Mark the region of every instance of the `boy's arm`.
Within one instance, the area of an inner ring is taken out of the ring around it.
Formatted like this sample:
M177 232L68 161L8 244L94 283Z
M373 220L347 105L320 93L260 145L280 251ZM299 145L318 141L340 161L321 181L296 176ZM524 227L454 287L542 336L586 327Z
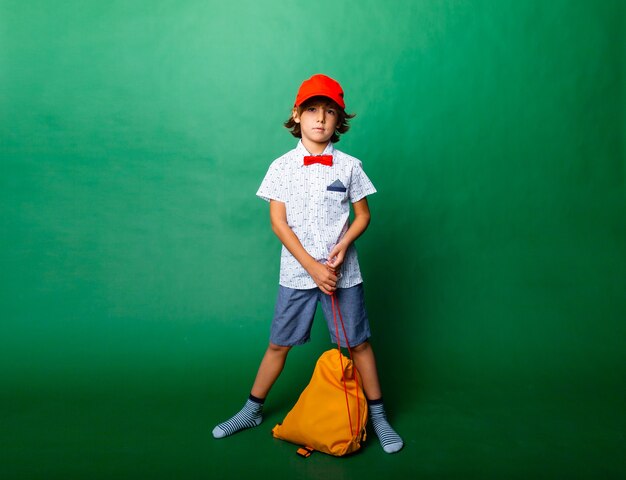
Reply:
M369 224L371 216L366 196L358 201L353 204L354 218L349 228L343 237L335 246L330 253L327 264L332 270L337 271L343 262L348 248L367 228Z
M337 277L334 272L311 256L302 245L297 236L289 226L287 222L286 208L284 203L276 200L270 200L270 216L272 228L274 232L288 251L292 254L311 276L317 285L324 293L329 295L336 289Z

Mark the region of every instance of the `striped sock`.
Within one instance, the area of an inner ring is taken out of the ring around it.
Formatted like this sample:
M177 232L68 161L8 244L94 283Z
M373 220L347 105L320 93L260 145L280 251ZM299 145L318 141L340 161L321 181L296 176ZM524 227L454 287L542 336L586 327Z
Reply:
M390 453L394 453L403 448L403 441L399 435L392 428L387 421L382 399L370 402L367 403L370 411L370 420L375 431L385 452Z
M242 409L238 413L228 420L216 426L212 432L214 438L219 439L233 434L241 430L257 426L262 422L263 399L259 399L251 395Z

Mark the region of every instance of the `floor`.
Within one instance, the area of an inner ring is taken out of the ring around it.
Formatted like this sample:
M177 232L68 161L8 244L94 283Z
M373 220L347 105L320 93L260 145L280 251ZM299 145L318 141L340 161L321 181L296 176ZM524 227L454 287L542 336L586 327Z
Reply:
M427 391L415 391L387 403L391 421L406 441L405 449L394 455L384 454L372 431L362 450L348 457L337 458L318 453L305 460L295 454L296 447L271 436L271 428L282 419L297 396L291 387L298 382L295 372L289 371L273 393L274 401L267 405L264 422L258 427L221 440L214 440L210 434L212 427L238 409L241 397L227 384L221 396L207 389L206 383L193 381L194 373L183 376L181 381L133 381L118 384L111 378L88 382L70 389L51 386L32 390L25 386L1 394L0 479L77 479L244 478L249 475L259 478L313 479L397 479L410 478L467 479L521 479L626 478L626 412L623 396L595 392L586 396L549 396L526 390L510 391L481 388L432 388Z

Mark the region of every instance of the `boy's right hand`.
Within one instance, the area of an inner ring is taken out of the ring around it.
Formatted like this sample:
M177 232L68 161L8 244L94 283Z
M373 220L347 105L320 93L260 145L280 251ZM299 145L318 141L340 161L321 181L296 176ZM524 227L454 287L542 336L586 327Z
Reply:
M331 295L336 290L337 280L337 276L332 270L322 263L316 261L311 264L307 270L320 290L327 295Z

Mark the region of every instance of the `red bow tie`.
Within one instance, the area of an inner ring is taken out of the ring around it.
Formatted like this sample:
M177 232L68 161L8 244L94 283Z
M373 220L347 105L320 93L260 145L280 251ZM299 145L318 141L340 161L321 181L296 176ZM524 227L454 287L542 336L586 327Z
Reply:
M327 166L332 166L333 162L333 155L317 155L315 156L304 156L304 165L307 166L317 163Z

